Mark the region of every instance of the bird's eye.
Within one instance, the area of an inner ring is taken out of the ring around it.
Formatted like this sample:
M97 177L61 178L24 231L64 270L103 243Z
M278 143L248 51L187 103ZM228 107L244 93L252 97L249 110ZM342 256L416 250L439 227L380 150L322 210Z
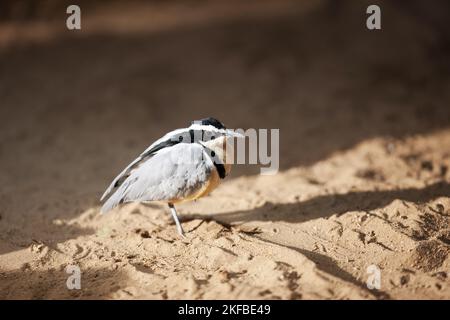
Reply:
M214 151L211 151L211 156L214 157L216 156L214 155L216 155Z
M211 137L211 140L214 140L215 138L215 136L213 134Z
M178 140L180 143L183 139L183 137L181 136L180 137L179 135Z

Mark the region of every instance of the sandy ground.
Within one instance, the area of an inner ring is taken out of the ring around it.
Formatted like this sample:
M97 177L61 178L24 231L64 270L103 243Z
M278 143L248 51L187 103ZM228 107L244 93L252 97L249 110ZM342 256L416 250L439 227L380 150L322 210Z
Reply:
M0 60L0 165L0 299L100 298L105 299L217 299L253 298L258 299L450 299L450 171L450 93L448 47L440 46L439 33L414 21L414 12L403 11L384 3L383 31L373 33L364 28L364 4L336 7L330 2L237 1L235 7L214 2L111 8L88 14L82 32L74 35L56 24L2 25ZM180 240L166 208L159 204L146 205L130 204L101 217L99 197L115 175L154 140L166 132L206 116L215 116L232 128L280 128L280 172L273 176L258 176L258 166L237 166L232 174L211 196L179 207L188 238ZM78 265L81 270L81 290L67 290L67 265ZM367 267L373 264L381 269L381 289L367 289Z

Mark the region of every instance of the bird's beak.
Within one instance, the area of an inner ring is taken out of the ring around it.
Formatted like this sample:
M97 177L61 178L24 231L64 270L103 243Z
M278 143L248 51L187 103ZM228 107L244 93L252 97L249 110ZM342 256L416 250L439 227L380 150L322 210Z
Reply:
M242 134L234 131L235 130L227 129L225 131L225 135L231 137L241 138L245 138L245 135Z

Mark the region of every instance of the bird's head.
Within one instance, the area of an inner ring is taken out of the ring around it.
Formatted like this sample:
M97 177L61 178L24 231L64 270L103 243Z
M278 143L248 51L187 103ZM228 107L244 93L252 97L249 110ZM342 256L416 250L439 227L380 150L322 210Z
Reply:
M192 125L196 124L202 126L211 126L217 129L226 129L226 128L223 123L216 119L212 117L208 117L203 119L197 120L192 121L191 124Z
M206 137L210 137L213 139L220 136L224 135L230 137L234 137L241 138L245 137L243 135L238 133L233 130L227 129L224 124L220 121L212 117L192 121L190 128L195 127L202 130L207 133Z

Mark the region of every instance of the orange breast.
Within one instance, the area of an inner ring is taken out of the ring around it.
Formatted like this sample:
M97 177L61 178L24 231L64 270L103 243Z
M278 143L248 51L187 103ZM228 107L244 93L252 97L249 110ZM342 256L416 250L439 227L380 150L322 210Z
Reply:
M192 194L184 198L171 199L168 203L177 203L195 200L199 198L207 195L212 191L218 186L220 182L220 178L218 174L217 170L212 170L209 178L207 182L198 190Z

